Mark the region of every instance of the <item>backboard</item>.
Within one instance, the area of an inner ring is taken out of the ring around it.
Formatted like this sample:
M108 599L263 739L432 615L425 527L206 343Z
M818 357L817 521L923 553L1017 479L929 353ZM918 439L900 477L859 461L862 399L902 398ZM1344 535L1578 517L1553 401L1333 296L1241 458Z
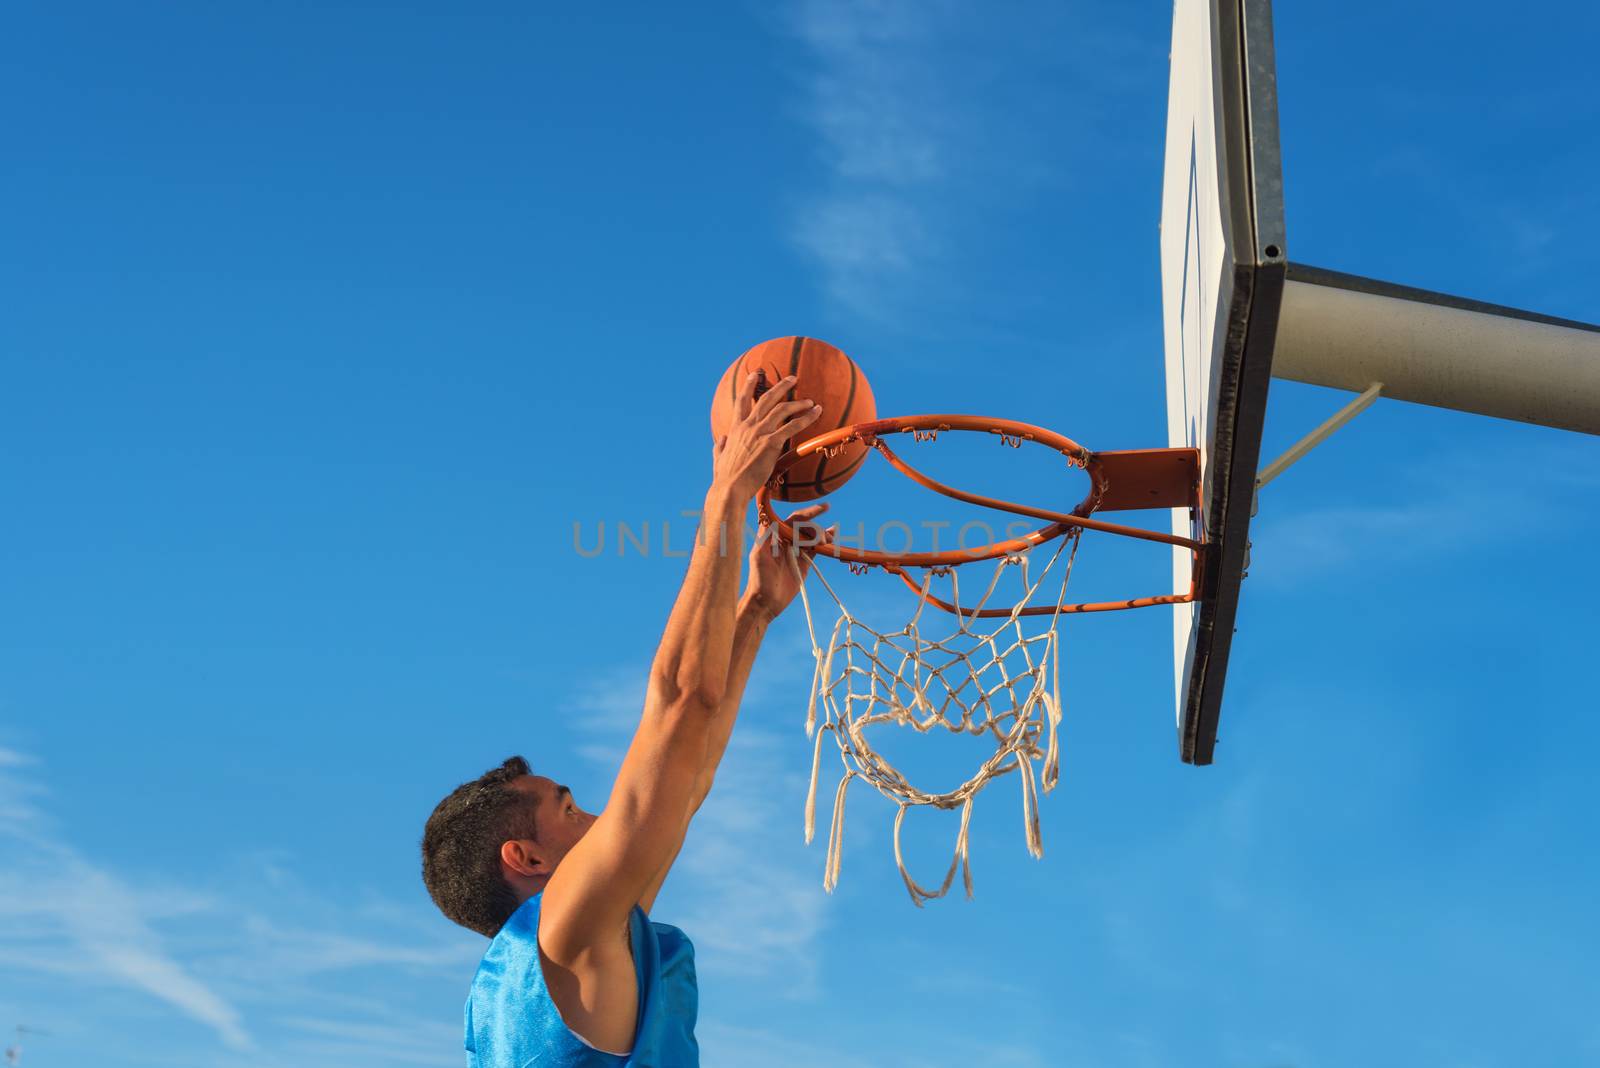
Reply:
M1172 533L1208 542L1199 600L1174 606L1175 682L1180 755L1186 763L1211 763L1238 600L1249 551L1248 532L1286 260L1270 0L1175 0L1160 240L1169 445L1201 449L1201 509L1173 509ZM1185 589L1190 582L1191 554L1174 549L1174 589Z

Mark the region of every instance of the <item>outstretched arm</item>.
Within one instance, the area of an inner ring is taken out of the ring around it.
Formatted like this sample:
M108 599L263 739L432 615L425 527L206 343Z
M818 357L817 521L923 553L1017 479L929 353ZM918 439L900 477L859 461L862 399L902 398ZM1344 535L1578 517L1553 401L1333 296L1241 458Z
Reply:
M789 606L797 595L813 558L808 550L779 542L769 531L750 552L750 578L738 606L726 694L717 712L708 743L706 760L684 817L684 833L712 787L716 772L729 741L753 664L770 623ZM799 535L802 546L814 545L821 535L813 522L828 506L824 503L798 509L787 518ZM676 850L647 888L639 904L648 913L677 856Z
M752 667L769 624L792 602L811 563L811 553L780 543L775 537L764 536L750 552L750 578L738 606L726 691L710 732L705 764L698 779L683 820L684 832L711 789L716 772L729 741ZM812 522L828 505L818 504L799 509L787 518L804 542L815 543L817 532ZM676 851L650 883L638 904L648 913L676 858Z
M726 693L717 713L707 744L705 763L696 778L693 790L683 813L678 839L680 849L691 821L709 792L716 768L727 746L749 674L771 618L750 609L742 598L738 609ZM638 903L648 914L677 856L676 848L646 887Z
M726 692L716 713L708 742L707 758L697 784L690 816L708 794L733 729L749 676L768 626L795 599L813 559L808 547L815 544L821 535L813 521L828 507L824 502L796 510L787 519L799 536L801 548L781 542L768 529L749 553L749 579L739 603Z
M716 471L684 583L672 610L651 671L643 714L606 808L553 873L543 896L540 944L550 959L572 961L618 929L680 846L689 808L712 747L717 743L720 711L727 693L735 643L735 625L744 518L749 501L771 473L784 443L813 423L819 411L808 401L783 401L793 380L782 380L757 401L754 374L741 386L736 423L718 450Z

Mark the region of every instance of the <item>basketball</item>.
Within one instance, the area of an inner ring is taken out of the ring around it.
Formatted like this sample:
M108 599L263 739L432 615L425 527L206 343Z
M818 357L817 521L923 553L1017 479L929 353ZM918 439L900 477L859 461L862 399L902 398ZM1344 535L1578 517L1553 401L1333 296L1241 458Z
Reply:
M858 366L840 349L815 338L792 336L768 340L749 349L729 366L718 385L711 411L712 434L717 441L727 434L733 422L738 385L752 372L762 370L769 385L791 374L798 378L789 399L811 400L822 408L821 417L806 430L808 439L846 425L876 419L873 391ZM854 441L831 456L813 455L790 468L772 496L790 502L813 500L839 488L857 471L865 459L868 446ZM800 443L785 443L785 452Z

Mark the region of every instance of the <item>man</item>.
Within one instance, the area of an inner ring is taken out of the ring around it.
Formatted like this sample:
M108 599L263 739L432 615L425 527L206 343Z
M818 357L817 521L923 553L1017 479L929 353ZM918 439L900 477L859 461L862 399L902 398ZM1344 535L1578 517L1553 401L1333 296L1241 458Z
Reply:
M751 575L742 598L738 594L744 522L750 500L771 475L784 444L814 422L820 411L808 400L785 400L795 380L785 377L757 399L758 374L741 384L734 427L714 448L714 474L695 547L651 669L643 713L603 813L583 812L565 787L535 774L519 756L449 794L428 819L422 843L424 882L445 916L492 938L466 1004L466 1047L471 1068L585 1068L620 1065L678 1068L699 1064L693 1031L698 1000L691 946L681 931L646 918L712 781L732 731L744 687L767 625L794 599L808 563L807 556L759 542L751 553ZM792 518L808 524L825 506L798 510Z

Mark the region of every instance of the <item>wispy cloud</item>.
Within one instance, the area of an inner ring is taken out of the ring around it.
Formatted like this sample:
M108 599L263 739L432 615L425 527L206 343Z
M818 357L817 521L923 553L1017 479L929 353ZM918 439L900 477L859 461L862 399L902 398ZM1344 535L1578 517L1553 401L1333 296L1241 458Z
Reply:
M641 665L626 665L590 681L574 696L573 705L582 714L575 719L582 739L574 746L578 755L603 771L614 773L620 766L633 733L639 722L643 707L647 669Z
M79 850L67 842L35 800L43 791L9 770L32 763L9 750L0 779L0 840L4 840L10 863L0 877L0 952L17 967L51 971L71 970L84 978L118 983L156 998L208 1027L229 1047L246 1050L253 1044L237 1008L168 952L146 916L140 894L114 875L90 862ZM60 951L61 942L72 946L70 953Z
M437 1051L448 1049L461 1042L460 1030L452 1023L394 1019L353 1022L349 1020L302 1016L283 1019L283 1025L297 1036L294 1045L321 1063L345 1063L353 1059L365 1063L431 1065L459 1065L459 1057L452 1052L448 1057Z
M26 770L40 765L25 754L5 749L0 762L0 842L8 861L0 876L0 959L13 974L31 974L37 983L66 983L85 1011L100 1017L97 1006L125 1004L125 992L137 993L210 1030L217 1044L196 1063L254 1068L286 1068L312 1063L456 1063L457 1029L403 1017L385 1000L350 997L345 988L352 976L384 971L465 981L483 942L383 902L331 901L307 891L278 857L247 857L208 886L187 885L156 874L115 870L99 862L50 814L48 791ZM187 1063L195 1048L174 1047L150 1053L167 1064ZM311 1027L307 1005L343 1013L339 1021ZM362 1045L359 1034L389 1034L390 1047Z
M254 965L280 977L296 977L373 967L412 967L461 966L476 958L480 946L465 954L459 945L434 943L425 944L399 943L351 935L338 931L298 928L258 914L246 918L244 922L252 940L251 959Z
M1437 498L1405 505L1384 507L1324 507L1271 516L1253 526L1251 576L1267 583L1295 581L1341 569L1353 561L1367 557L1374 541L1382 541L1392 563L1402 556L1432 551L1471 531L1472 501L1467 499ZM1458 549L1470 547L1455 540Z
M888 0L862 3L839 0L806 0L796 7L793 27L799 38L813 49L818 63L808 84L809 116L824 139L830 167L843 178L902 186L938 179L943 173L942 146L938 128L940 87L937 68L922 57L943 19L944 5Z
M1147 166L1145 133L1128 129L1126 104L1144 99L1166 70L1146 37L1065 5L1044 9L912 0L794 0L784 21L787 38L801 46L803 60L795 66L795 113L814 146L811 167L797 166L792 173L806 184L793 203L787 232L792 243L819 271L822 290L832 308L868 326L913 333L939 308L962 309L968 322L1009 337L1011 310L1060 299L1056 289L1033 288L1006 236L1027 233L1045 203L1055 204L1085 182L1071 145L1093 146L1093 167Z
M918 264L934 252L938 239L925 194L947 177L950 124L957 112L954 101L941 100L946 94L936 57L930 46L941 23L942 6L887 0L862 4L828 0L806 0L795 7L790 29L812 57L801 87L801 117L817 134L826 180L800 202L790 237L822 269L824 292L840 306L856 314L880 319L885 301L909 281Z
M824 291L835 303L854 313L874 319L881 317L889 290L908 280L915 267L927 257L934 241L922 214L913 204L884 191L840 191L810 200L791 231L794 242L823 268Z
M13 768L25 766L33 762L31 758L21 752L0 746L0 768Z

